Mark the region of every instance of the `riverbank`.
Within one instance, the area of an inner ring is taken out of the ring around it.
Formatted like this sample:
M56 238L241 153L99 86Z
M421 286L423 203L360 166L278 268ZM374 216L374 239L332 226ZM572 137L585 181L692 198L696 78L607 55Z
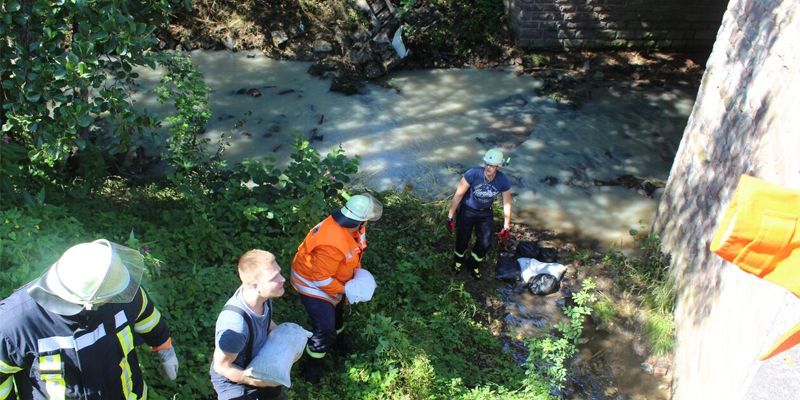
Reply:
M635 88L685 88L697 90L708 53L683 53L648 51L581 51L557 52L528 51L514 46L502 9L495 6L470 10L469 6L434 6L423 2L410 8L400 7L395 12L397 24L405 24L405 43L410 52L405 59L378 66L369 63L365 58L381 58L371 50L373 26L365 1L334 3L329 2L280 0L267 3L199 0L193 2L192 9L177 8L169 27L159 33L159 49L201 50L256 51L272 59L316 62L317 70L328 69L342 78L345 90L351 90L354 80L379 81L391 70L471 67L481 69L513 68L519 75L526 75L543 82L540 93L563 103L576 106L589 99L593 88L615 84L629 85ZM479 26L485 36L477 39L479 32L468 32L467 28ZM369 71L359 70L359 62Z

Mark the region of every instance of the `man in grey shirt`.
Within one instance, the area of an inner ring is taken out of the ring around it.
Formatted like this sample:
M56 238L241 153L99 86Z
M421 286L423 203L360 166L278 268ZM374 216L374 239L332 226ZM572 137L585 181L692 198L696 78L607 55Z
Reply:
M216 323L215 346L210 374L212 383L220 400L253 400L286 399L280 385L275 386L271 383L255 379L244 375L243 371L267 340L269 333L276 325L272 320L272 299L283 295L285 279L280 272L280 268L273 254L263 250L249 250L238 261L238 273L242 284L228 301L219 315Z

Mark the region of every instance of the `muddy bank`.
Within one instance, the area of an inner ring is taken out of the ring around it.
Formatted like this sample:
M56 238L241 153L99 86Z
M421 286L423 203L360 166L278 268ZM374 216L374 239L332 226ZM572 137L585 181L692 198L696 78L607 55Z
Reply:
M601 253L592 252L572 242L571 238L548 231L535 230L525 226L515 226L511 244L500 252L490 253L490 258L483 267L492 271L481 281L473 281L467 275L463 278L470 292L487 305L494 320L493 331L522 367L528 356L528 350L525 341L531 337L543 337L553 333L555 324L568 321L562 310L564 306L573 305L572 294L580 290L581 281L590 276L597 283L599 297L612 302L620 314L610 322L602 320L595 316L586 320L582 336L586 341L578 346L578 352L568 364L569 374L563 390L554 394L566 399L666 400L670 397L671 373L671 357L656 355L643 336L643 321L636 311L641 307L637 299L626 293L615 278L616 272L605 264ZM555 262L564 264L567 269L557 293L541 296L531 294L524 282L498 281L494 272L495 258L499 254L514 256L514 250L520 242L534 242L553 251ZM581 252L591 255L587 258L577 255Z

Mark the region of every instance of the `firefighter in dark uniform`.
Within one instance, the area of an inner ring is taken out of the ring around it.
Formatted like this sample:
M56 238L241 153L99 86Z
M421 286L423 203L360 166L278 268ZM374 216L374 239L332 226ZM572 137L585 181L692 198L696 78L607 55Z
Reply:
M70 247L42 276L0 301L0 315L5 317L0 329L0 399L146 399L148 389L139 366L135 347L144 342L152 347L166 377L173 380L177 377L178 360L172 344L169 328L140 284L144 269L143 256L137 251L102 239Z

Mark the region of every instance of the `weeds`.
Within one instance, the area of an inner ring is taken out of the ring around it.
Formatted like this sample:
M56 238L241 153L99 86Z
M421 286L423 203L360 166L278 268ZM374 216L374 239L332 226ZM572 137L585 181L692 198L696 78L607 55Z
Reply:
M611 300L607 296L603 295L600 300L595 303L594 308L592 315L598 323L599 325L606 326L610 326L617 318L617 313L615 309L614 305Z
M0 216L0 269L9 272L0 276L0 291L3 296L38 275L72 244L102 237L140 249L149 262L144 284L170 325L182 365L177 383L163 381L153 358L143 355L140 360L153 398L210 398L213 394L208 375L216 315L238 284L234 265L241 252L254 247L272 250L286 272L293 253L307 230L334 207L347 176L356 168L355 161L336 151L323 159L306 142L298 141L288 169L252 162L245 163L222 175L199 173L202 186L191 190L171 185L169 181L143 186L111 179L103 190L47 196L47 203L24 206L4 201ZM437 222L442 205L424 203L411 194L391 192L377 194L385 206L383 218L368 228L369 248L362 263L375 277L380 287L372 301L349 307L345 332L354 351L346 358L329 360L328 372L322 385L310 385L296 376L290 394L295 398L544 400L549 398L546 379L519 368L484 321L492 319L459 279L455 281L446 266L450 255L441 251L443 232ZM296 294L289 288L286 294L275 302L277 322L291 321L310 326ZM251 190L241 186L239 182L251 179L261 185Z
M570 321L556 324L556 330L561 337L546 337L542 339L534 339L529 343L530 355L527 362L529 375L542 373L550 384L553 390L561 390L567 377L567 363L576 352L579 344L584 343L586 339L581 338L585 317L591 314L593 305L596 300L596 287L592 279L588 278L582 282L582 289L572 297L576 305L564 307L564 311Z
M534 67L543 67L548 65L551 61L551 57L546 55L540 54L535 54L530 57L532 63Z
M674 347L674 336L675 330L673 314L667 314L655 312L648 315L644 330L645 336L650 344L655 354L660 356L671 353Z
M616 250L607 251L603 256L602 261L609 268L617 274L616 284L624 290L638 298L641 306L640 311L645 315L644 335L654 352L660 356L671 352L674 346L674 323L673 314L676 296L674 279L669 275L669 258L661 252L661 240L655 233L641 234L636 230L632 229L630 233L635 237L640 251L640 256L627 256Z

